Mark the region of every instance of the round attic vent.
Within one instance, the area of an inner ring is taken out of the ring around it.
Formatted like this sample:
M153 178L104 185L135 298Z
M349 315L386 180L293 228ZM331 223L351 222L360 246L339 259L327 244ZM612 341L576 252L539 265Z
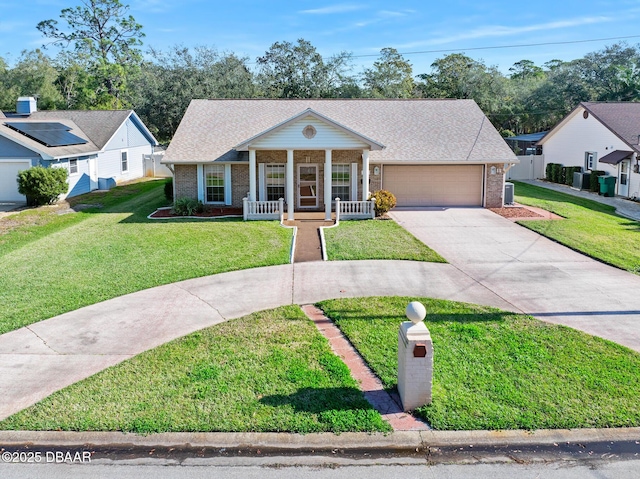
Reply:
M315 137L317 132L315 128L311 125L307 125L303 130L302 132L304 136L308 139L311 139Z
M589 117L589 112L585 110L583 113L583 118L586 119Z

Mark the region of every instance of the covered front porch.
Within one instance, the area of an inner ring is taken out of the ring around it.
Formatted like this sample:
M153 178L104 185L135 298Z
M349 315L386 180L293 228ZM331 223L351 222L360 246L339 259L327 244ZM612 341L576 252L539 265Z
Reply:
M282 215L288 220L295 220L298 213L322 212L326 221L332 220L332 211L347 214L370 215L369 188L369 150L292 150L261 150L249 149L249 193L243 201L244 219L265 219Z

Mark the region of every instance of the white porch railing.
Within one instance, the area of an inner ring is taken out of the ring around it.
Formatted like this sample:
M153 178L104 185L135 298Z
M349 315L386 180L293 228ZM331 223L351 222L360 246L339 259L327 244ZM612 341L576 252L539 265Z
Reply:
M341 220L375 218L375 197L367 201L341 201L340 198L336 198L335 201L336 223L337 223Z
M282 198L276 201L250 201L245 197L243 200L243 218L245 221L250 220L278 220L283 221L284 213L284 199Z

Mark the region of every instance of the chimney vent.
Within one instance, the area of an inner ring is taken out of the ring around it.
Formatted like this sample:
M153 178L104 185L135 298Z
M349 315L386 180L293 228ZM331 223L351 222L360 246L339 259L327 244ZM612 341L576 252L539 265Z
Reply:
M33 97L19 97L17 101L16 110L17 114L24 115L29 115L37 111L37 100Z

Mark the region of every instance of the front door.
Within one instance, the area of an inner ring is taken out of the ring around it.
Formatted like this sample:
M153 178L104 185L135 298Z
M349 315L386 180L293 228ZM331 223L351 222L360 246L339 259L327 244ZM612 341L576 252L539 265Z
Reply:
M314 164L298 164L298 208L318 208L318 199L317 195L318 187L318 165Z
M92 191L99 188L98 182L97 159L95 158L89 158L88 161L89 174L90 184L90 190Z
M618 195L628 197L629 195L629 178L630 160L623 160L620 164L619 170L618 187Z

